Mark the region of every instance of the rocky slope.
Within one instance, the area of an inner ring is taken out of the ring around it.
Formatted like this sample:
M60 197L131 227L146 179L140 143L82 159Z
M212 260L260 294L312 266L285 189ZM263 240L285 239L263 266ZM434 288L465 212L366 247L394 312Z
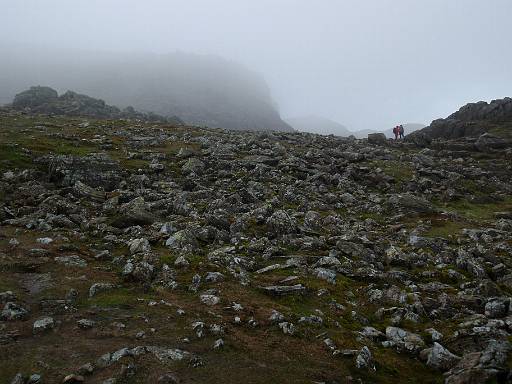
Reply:
M423 150L407 142L390 143L297 133L257 133L175 126L169 124L28 115L8 109L0 110L0 382L4 383L241 383L449 383L509 382L512 321L512 190L511 149L480 152L464 146L448 150L450 144Z
M494 100L489 103L482 101L475 103L470 103L462 107L456 112L444 119L438 119L433 121L431 125L412 134L407 138L412 141L439 139L456 139L468 137L477 137L485 133L508 138L512 138L512 98L499 99Z

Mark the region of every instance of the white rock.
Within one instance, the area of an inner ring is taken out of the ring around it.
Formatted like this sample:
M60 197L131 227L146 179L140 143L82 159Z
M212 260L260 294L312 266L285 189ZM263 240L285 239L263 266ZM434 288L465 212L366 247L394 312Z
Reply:
M51 317L43 317L43 318L36 320L33 325L33 331L35 334L44 332L53 328L54 328L55 324L54 319Z
M213 306L219 303L220 302L220 298L218 296L207 294L202 294L204 295L200 295L200 299L201 303L202 303L209 306Z

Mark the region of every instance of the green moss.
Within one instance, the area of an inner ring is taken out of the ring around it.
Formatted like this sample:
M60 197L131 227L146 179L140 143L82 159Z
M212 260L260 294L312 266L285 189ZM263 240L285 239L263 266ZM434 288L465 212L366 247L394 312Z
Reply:
M385 174L394 178L397 183L402 183L410 180L414 175L414 170L410 164L404 163L397 161L377 160L370 163L370 166L374 168L380 168L383 172Z
M467 200L462 200L455 202L451 202L443 206L445 209L454 211L463 216L469 219L476 220L488 220L493 218L495 212L512 210L512 197L508 197L502 201L497 201L496 203L486 204L480 204L468 202Z
M107 307L117 307L130 309L138 305L137 298L148 298L148 295L138 291L134 288L129 289L127 288L120 288L105 292L100 293L94 297L87 300L87 304L90 306Z
M27 155L22 152L20 147L16 146L3 144L4 145L0 145L0 169L3 170L15 168L19 168L22 169L30 167L32 163L30 156Z
M512 138L512 124L510 123L504 123L494 127L489 130L489 133L502 137L507 139Z
M447 239L451 238L460 233L463 228L467 228L468 226L467 224L459 222L447 221L442 222L433 222L433 226L426 233L422 234L427 237L439 237Z
M162 264L164 264L173 265L173 264L176 259L177 258L173 255L163 255L159 257Z
M382 214L373 212L365 212L359 215L359 219L362 220L371 219L378 223L383 224L386 220L387 217Z
M150 163L150 162L146 160L136 159L125 159L120 161L121 166L128 169L143 169L148 167Z

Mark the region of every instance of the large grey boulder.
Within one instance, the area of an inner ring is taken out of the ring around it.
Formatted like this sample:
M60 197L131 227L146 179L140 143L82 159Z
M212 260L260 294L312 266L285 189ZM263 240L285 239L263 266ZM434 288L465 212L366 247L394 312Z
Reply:
M140 225L142 226L151 224L155 221L155 217L149 212L149 208L148 206L142 197L138 197L125 204L120 207L119 214L112 222L112 226L120 228L126 228L131 226Z
M297 226L296 222L285 210L279 210L275 212L268 218L267 223L268 228L272 235L277 236L293 233L296 231Z
M369 134L368 135L368 143L376 145L385 145L389 142L388 141L385 134L383 133L371 133Z
M503 340L490 340L483 351L464 354L461 360L449 371L445 373L446 377L445 384L472 384L492 382L509 382L507 381L499 381L498 378L503 379L507 374L507 366L508 356L512 348L510 342Z
M434 368L442 371L446 371L450 369L459 362L460 358L438 343L434 341L434 346L428 349L427 360L427 365Z
M512 145L512 141L504 139L489 133L485 133L480 135L474 145L478 151L483 152L487 152L498 149L502 149Z

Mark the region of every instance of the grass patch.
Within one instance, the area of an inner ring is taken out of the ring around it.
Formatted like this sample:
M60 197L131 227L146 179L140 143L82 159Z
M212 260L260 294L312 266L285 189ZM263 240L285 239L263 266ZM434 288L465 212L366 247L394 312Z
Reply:
M125 159L120 161L121 166L128 169L135 169L133 170L148 168L150 162L146 160L138 159Z
M508 197L502 201L494 203L486 204L482 204L472 203L466 200L462 200L445 204L443 208L454 211L463 216L469 219L476 220L488 220L493 218L495 212L506 211L512 210L512 197Z
M92 298L89 298L87 302L88 302L89 306L108 307L116 307L121 308L130 309L134 307L138 304L137 299L140 298L149 298L149 295L140 292L132 288L131 289L125 288L120 288L114 290L101 293Z
M30 156L26 154L22 153L21 149L17 146L11 145L0 145L0 170L4 170L12 168L20 168L22 169L30 167L32 163Z
M394 178L397 183L402 183L408 181L412 179L414 175L414 170L409 164L397 161L374 161L370 163L370 166L380 168L383 172L385 174Z
M443 238L448 239L460 233L463 228L467 228L469 226L465 223L461 222L456 222L444 220L432 220L432 227L426 233L422 234L427 237L439 237Z

